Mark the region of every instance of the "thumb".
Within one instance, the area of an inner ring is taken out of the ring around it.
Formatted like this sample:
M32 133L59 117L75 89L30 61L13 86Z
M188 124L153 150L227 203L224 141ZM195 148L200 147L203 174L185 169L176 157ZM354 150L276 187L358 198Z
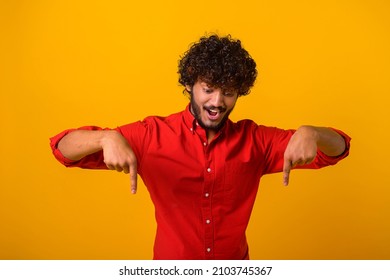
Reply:
M285 158L284 160L283 171L283 182L284 186L288 186L289 182L289 178L290 172L292 168L292 163L289 159Z

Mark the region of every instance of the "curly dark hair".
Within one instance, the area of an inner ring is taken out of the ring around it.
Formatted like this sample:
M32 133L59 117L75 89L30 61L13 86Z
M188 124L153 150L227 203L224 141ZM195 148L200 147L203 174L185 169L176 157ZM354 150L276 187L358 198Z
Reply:
M215 87L221 88L225 90L234 90L238 92L238 96L249 94L250 90L256 79L257 75L256 64L249 54L241 45L240 40L232 39L230 35L223 37L216 35L212 35L208 37L201 37L199 42L194 43L186 53L180 58L178 71L179 77L179 83L185 86L187 85L192 87L199 79Z

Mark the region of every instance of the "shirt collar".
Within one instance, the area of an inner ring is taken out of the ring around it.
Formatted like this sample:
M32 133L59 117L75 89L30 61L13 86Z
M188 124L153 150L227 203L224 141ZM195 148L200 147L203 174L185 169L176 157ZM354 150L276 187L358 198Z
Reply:
M186 107L186 108L183 113L183 116L185 124L190 130L194 132L196 128L197 124L197 122L195 118L191 112L190 109L190 105L189 103Z
M192 115L190 107L190 105L189 103L186 107L186 108L183 113L183 117L185 125L190 129L192 128L193 129L196 124L196 121L194 115Z

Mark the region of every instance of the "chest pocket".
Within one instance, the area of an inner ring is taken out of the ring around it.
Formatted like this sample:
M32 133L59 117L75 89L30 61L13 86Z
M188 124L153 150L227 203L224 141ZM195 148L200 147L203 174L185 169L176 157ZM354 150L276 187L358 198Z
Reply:
M224 191L223 189L224 200L229 203L240 203L244 202L248 199L253 199L253 194L257 192L258 187L260 179L260 168L258 162L247 162L233 161L231 162L226 162L225 166L224 179Z

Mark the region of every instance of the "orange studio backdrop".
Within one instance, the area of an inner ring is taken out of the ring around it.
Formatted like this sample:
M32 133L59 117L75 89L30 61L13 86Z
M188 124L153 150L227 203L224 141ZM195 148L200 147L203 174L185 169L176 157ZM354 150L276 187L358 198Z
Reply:
M131 195L128 175L107 171L95 171L65 168L54 159L49 148L49 138L65 129L87 125L113 127L142 119L149 115L165 115L182 110L189 103L177 81L177 61L190 44L206 33L214 32L239 38L258 64L259 78L250 95L239 99L232 120L248 118L265 125L292 128L307 124L337 127L353 137L350 156L336 166L316 171L292 171L290 187L283 187L281 173L263 177L248 231L251 259L390 259L390 183L388 167L390 152L388 147L390 76L390 2L383 0L277 1L204 1L190 2L174 0L160 1L73 1L0 1L0 250L0 259L151 259L155 231L154 210L145 187L139 179L138 195Z

